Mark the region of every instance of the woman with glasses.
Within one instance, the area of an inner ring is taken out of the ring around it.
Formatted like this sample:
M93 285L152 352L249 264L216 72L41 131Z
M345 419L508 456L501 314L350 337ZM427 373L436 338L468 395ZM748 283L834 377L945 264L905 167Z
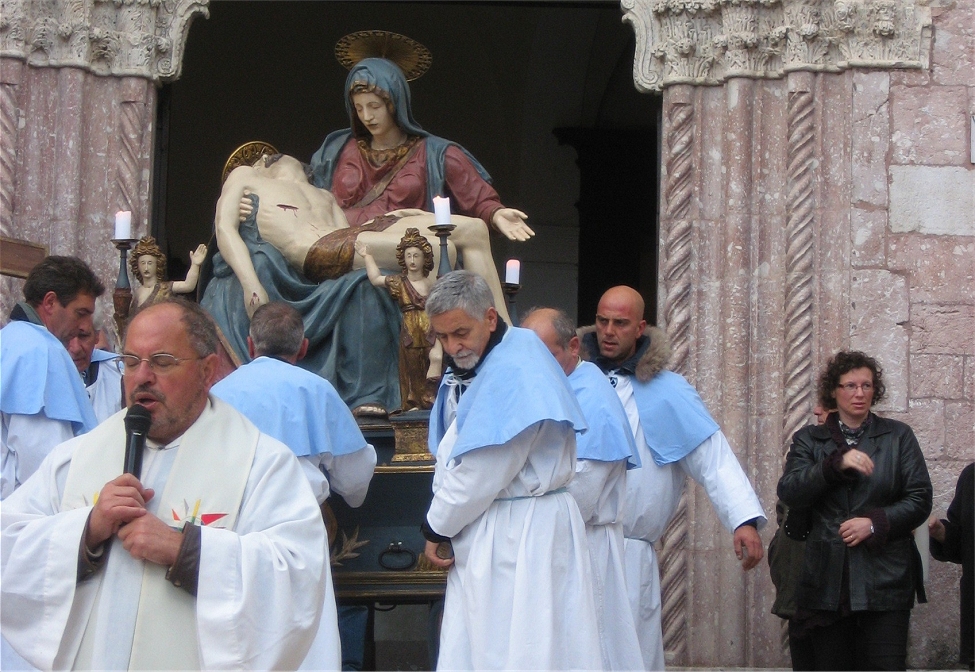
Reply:
M790 623L791 636L810 639L815 656L814 670L905 670L910 611L916 598L924 602L920 559L911 531L926 521L932 507L932 486L918 441L909 425L873 414L872 406L883 399L885 391L881 368L875 359L858 351L843 351L831 358L819 380L819 403L830 412L824 424L807 426L795 434L777 490L780 498L792 509L808 509L809 526L802 573L797 596L797 613Z

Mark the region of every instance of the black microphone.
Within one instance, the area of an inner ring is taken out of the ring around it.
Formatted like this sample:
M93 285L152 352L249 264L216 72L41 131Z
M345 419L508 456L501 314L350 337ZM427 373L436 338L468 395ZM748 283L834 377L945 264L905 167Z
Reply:
M152 422L151 414L144 406L136 404L129 408L124 420L126 432L126 438L124 464L124 473L130 473L140 479L144 448L146 441L146 436Z

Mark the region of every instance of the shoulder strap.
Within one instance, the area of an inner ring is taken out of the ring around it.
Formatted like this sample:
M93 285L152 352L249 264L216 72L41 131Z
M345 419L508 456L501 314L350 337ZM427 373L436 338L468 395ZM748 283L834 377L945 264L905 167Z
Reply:
M421 143L416 141L413 146L393 167L384 177L383 179L378 182L356 203L352 205L350 209L363 208L375 201L384 191L396 175L417 152Z

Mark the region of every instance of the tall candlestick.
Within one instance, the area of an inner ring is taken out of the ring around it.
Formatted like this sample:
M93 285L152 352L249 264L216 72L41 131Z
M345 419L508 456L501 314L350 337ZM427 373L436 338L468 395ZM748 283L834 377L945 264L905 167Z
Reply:
M436 225L448 225L451 223L450 218L450 199L437 196L433 198L434 209L435 213L435 221Z
M131 239L131 211L118 211L115 216L115 231L114 240L126 240Z
M517 285L520 284L520 261L516 259L510 259L506 262L505 271L505 283Z

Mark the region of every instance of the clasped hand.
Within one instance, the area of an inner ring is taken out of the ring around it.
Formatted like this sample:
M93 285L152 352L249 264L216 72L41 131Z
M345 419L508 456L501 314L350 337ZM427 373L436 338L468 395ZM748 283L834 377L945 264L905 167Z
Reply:
M871 518L865 517L856 517L843 522L839 528L839 533L844 543L849 547L855 547L873 535Z
M115 535L121 540L124 549L137 559L168 566L175 562L183 536L145 509L145 505L154 495L153 489L145 488L133 474L124 474L104 485L90 516L86 532L85 544L92 551Z
M842 469L853 469L866 476L870 476L874 469L874 464L871 458L865 453L857 449L852 449L844 453L840 465Z

